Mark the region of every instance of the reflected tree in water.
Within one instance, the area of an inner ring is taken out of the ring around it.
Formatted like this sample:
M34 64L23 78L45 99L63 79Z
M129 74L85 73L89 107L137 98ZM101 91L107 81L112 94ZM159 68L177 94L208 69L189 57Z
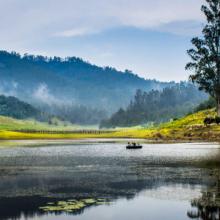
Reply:
M215 175L216 180L214 186L207 189L206 191L202 192L202 196L200 198L196 199L194 199L191 203L193 210L187 212L188 217L191 219L211 220L219 220L220 218L220 175L219 170Z

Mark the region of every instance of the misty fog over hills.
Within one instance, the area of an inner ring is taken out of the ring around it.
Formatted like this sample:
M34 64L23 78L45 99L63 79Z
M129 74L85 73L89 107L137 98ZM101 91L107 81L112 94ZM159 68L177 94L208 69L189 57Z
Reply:
M86 62L79 58L74 57L70 57L63 59L59 57L50 57L27 55L22 56L14 52L10 53L5 51L0 51L0 93L9 96L14 96L35 106L42 110L51 114L59 115L75 123L88 123L90 124L97 123L122 107L127 107L138 89L147 92L154 90L161 90L167 87L178 85L174 82L161 82L154 80L143 79L128 70L122 72L110 67L99 67ZM198 103L205 97L199 96ZM194 92L201 93L195 89Z
M23 57L16 53L9 53L1 50L0 55L0 77L1 83L0 88L2 93L14 95L25 100L38 103L57 104L66 103L81 104L96 108L103 108L111 112L117 110L119 107L126 106L134 95L137 89L141 89L145 91L149 91L153 89L161 89L175 83L162 83L155 80L146 80L137 76L129 71L121 72L113 68L107 67L103 68L93 65L78 58L73 57L62 59L58 57L50 58L39 56L25 55Z

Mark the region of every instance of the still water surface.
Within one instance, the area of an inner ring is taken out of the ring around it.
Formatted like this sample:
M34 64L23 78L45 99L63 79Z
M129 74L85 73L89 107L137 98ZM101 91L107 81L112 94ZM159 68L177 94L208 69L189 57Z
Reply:
M218 186L219 176L220 145L216 143L166 144L156 144L144 143L142 150L126 150L124 141L111 143L106 141L100 142L76 142L62 145L18 147L9 148L2 146L0 150L0 220L16 219L21 220L28 219L33 220L89 220L93 219L100 220L113 220L117 219L136 220L150 219L155 220L167 219L171 220L200 219L219 219L219 211L217 203L204 209L204 201L209 201L210 197L217 199L220 191ZM108 202L88 206L73 212L59 211L45 212L39 208L50 203L55 203L72 199L82 200L88 198L100 198L108 200ZM209 193L210 188L212 193Z

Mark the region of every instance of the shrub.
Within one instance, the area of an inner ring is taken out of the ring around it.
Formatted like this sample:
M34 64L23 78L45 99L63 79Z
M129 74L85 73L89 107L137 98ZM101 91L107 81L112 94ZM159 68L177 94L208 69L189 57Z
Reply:
M216 123L216 122L215 118L211 117L207 117L204 119L204 123L206 126L212 124Z
M216 118L210 117L206 117L204 120L204 124L207 125L214 124L215 123L219 125L220 123L220 117L218 116L214 117Z
M218 116L216 116L215 119L216 124L220 124L220 117Z
M194 112L203 111L201 110L211 109L216 107L216 100L214 98L210 97L209 98L209 99L203 102L197 106L194 110Z

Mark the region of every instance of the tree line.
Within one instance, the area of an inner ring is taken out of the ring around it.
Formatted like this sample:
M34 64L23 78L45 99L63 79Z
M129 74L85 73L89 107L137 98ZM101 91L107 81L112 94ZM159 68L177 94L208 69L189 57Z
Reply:
M44 112L43 112L29 104L25 102L21 101L15 97L11 96L8 97L3 95L0 95L0 115L6 116L18 119L23 119L32 118L41 121L45 121L49 120L50 116L50 115Z
M125 109L121 108L109 118L101 122L100 127L123 127L132 126L149 123L150 122L158 123L170 120L172 118L180 117L186 114L194 109L206 96L206 94L198 92L196 87L191 84L179 83L181 84L171 87L164 88L162 91L154 90L149 92L145 92L141 90L137 90L134 99L130 103Z

